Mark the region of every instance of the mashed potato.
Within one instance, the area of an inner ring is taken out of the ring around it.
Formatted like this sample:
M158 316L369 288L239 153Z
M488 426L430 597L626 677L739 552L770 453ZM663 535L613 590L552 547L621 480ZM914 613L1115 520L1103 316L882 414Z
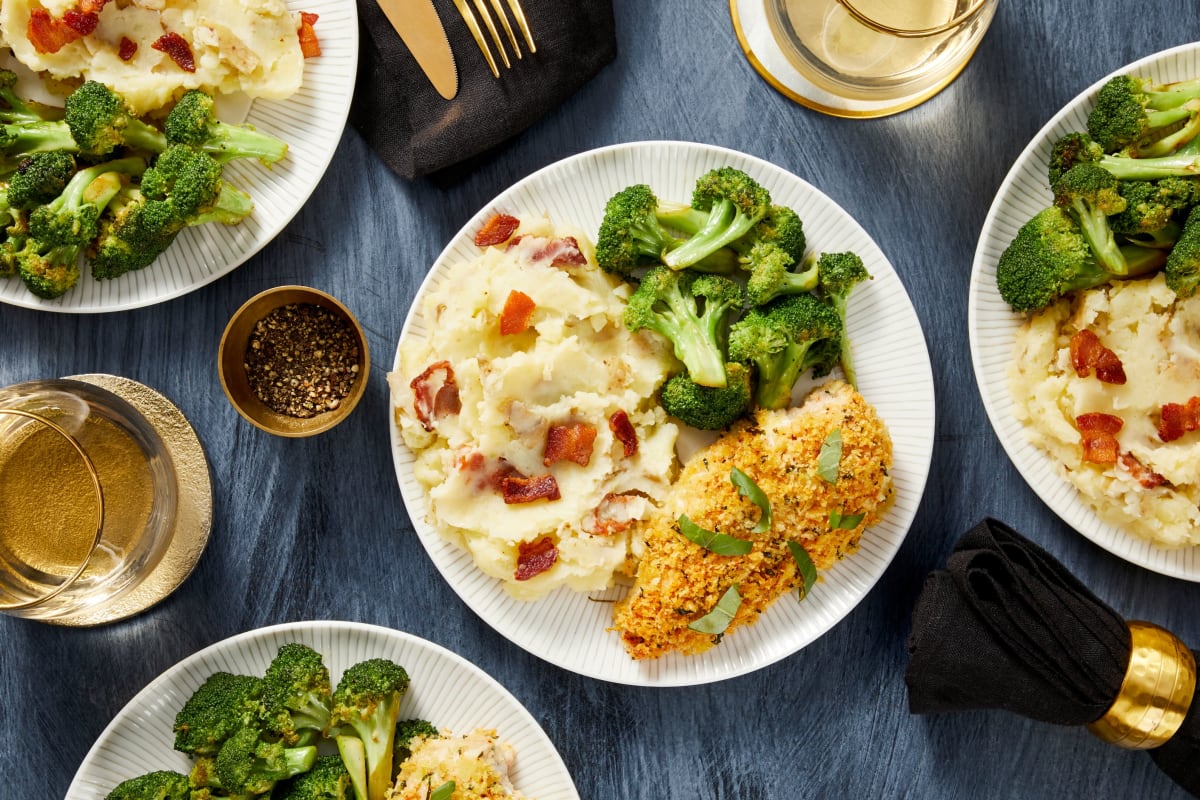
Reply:
M632 521L646 518L667 491L676 469L675 446L678 430L654 401L656 389L677 364L662 339L626 330L622 318L628 286L597 269L590 244L580 232L554 229L547 220L524 220L510 244L484 248L477 258L452 265L419 308L426 329L406 338L400 353L400 369L388 376L400 432L416 455L415 478L428 489L431 506L430 525L469 551L482 571L501 580L515 598L534 599L561 585L585 592L608 587L630 556ZM530 479L552 476L559 498L506 503L501 484L513 472ZM591 431L595 439L578 460L546 458L551 429ZM514 289L534 301L529 330L511 335L499 332L499 317ZM516 578L523 548L527 555L536 542L553 565L538 574ZM637 452L629 456L610 419L623 413L636 435ZM565 243L584 264L553 265L553 253Z
M163 107L187 89L198 88L217 94L241 92L250 97L281 99L295 93L301 86L304 64L297 32L300 25L299 14L288 10L285 0L110 0L99 13L96 30L52 53L39 53L27 36L30 12L43 7L56 18L79 4L74 0L3 0L0 4L0 35L20 64L61 80L84 77L102 82L123 95L132 111L140 115ZM151 47L165 33L177 33L189 43L195 62L195 72L184 71L167 54ZM118 52L123 37L138 45L132 57L123 61Z
M1080 292L1031 317L1018 334L1015 355L1009 378L1015 416L1025 425L1031 442L1061 463L1064 475L1104 520L1166 548L1200 544L1200 432L1192 432L1167 444L1158 439L1157 424L1164 403L1184 403L1200 393L1200 296L1178 300L1159 275L1151 279L1117 282L1109 287ZM1124 424L1117 436L1120 454L1133 457L1108 466L1081 461L1081 436L1075 425L1076 416L1097 411L1120 417ZM1068 344L1073 334L1088 328L1120 359L1128 380L1122 385L1103 383L1094 376L1079 378L1072 365ZM1148 470L1165 481L1149 488L1138 478Z

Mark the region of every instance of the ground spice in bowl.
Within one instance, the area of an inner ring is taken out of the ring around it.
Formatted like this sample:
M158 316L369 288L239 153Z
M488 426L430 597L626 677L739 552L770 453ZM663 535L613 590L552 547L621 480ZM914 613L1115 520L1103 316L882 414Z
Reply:
M293 303L276 308L255 323L246 346L244 365L250 389L261 402L276 413L298 418L307 418L335 410L350 393L359 376L360 354L356 336L350 322L334 311L314 303Z

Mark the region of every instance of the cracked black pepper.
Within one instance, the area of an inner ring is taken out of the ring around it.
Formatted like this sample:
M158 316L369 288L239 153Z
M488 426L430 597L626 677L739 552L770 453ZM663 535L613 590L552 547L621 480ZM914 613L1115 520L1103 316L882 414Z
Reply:
M342 316L320 305L309 303L298 303L282 306L272 311L256 323L249 338L244 360L244 366L251 391L268 407L277 413L299 418L307 418L336 409L349 394L358 376L360 355L357 338L349 322Z

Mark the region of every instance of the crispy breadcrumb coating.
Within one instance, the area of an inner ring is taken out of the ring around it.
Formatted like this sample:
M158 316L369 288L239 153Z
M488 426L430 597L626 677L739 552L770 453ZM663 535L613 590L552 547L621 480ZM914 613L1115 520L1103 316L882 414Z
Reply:
M804 583L786 543L789 539L802 544L819 571L856 549L865 528L878 521L893 495L891 438L876 411L850 385L835 379L814 390L801 406L777 411L761 410L691 458L665 501L663 509L644 524L642 534L645 546L631 591L614 608L614 627L633 659L655 658L673 651L695 655L715 645L724 634L712 635L690 630L688 625L711 611L731 585L736 584L743 601L725 633L740 625L753 623L775 599ZM753 550L745 556L718 556L680 534L678 518L683 513L700 527L753 541ZM749 474L770 500L773 518L772 530L758 535L751 532L761 512L753 502L740 496L729 475L734 466ZM835 429L841 430L842 452L836 484L823 479L818 470L818 456L827 437ZM830 511L865 515L851 529L831 529Z

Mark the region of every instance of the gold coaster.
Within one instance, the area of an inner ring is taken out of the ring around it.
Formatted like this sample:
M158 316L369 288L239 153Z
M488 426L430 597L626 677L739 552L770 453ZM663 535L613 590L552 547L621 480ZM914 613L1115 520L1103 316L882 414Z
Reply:
M143 414L162 440L174 463L177 482L177 507L172 539L160 562L142 582L121 598L103 608L46 620L50 624L84 627L105 624L127 618L146 610L169 595L189 576L204 550L212 527L213 511L212 482L207 459L194 429L179 409L163 395L139 382L119 376L103 374L85 374L67 377L95 385L112 392L128 402Z

